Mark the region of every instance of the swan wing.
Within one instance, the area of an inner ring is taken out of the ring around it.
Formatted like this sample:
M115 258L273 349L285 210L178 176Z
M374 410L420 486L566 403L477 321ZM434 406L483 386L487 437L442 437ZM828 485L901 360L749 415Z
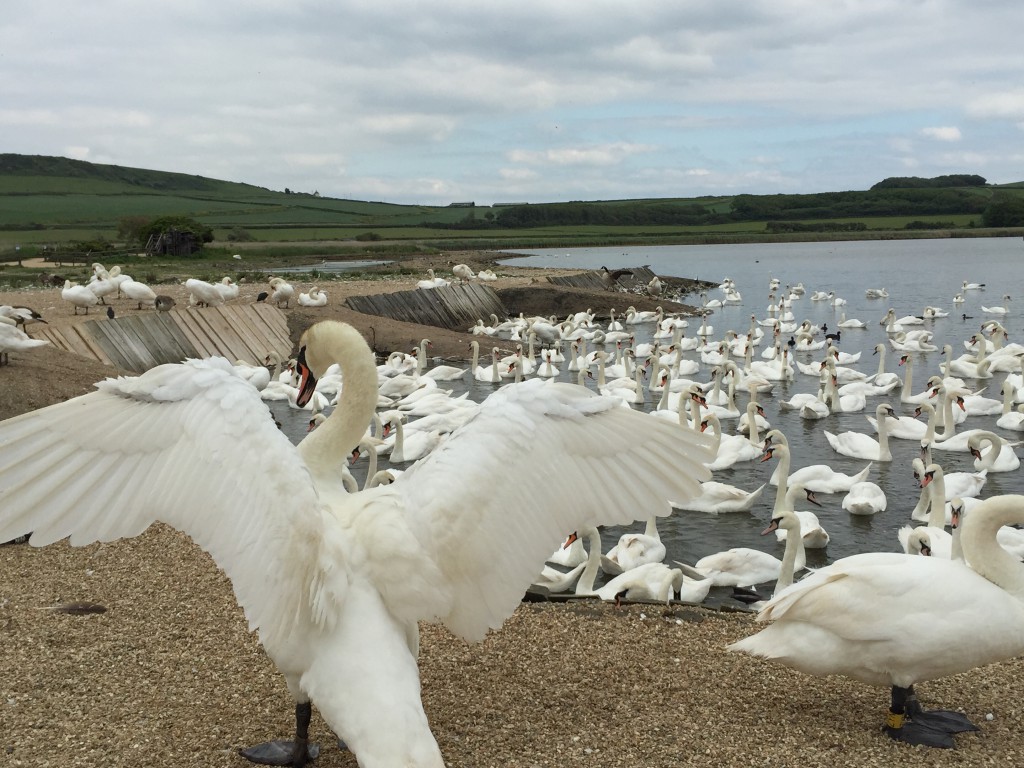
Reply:
M285 435L277 429L257 390L234 373L228 360L213 358L159 366L138 377L108 379L97 384L97 391L0 423L0 541L33 532L29 543L40 547L68 537L73 547L139 535L152 523L160 520L189 535L227 572L251 625L265 635L289 631L302 602L294 597L317 580L294 565L298 561L316 567L324 520L307 470Z
M456 430L443 444L391 486L404 495L408 524L441 568L452 597L445 615L438 616L451 630L468 639L478 639L509 616L549 555L568 533L588 525L624 525L655 512L664 515L670 513L669 499L688 499L701 493L699 483L711 475L702 465L710 458L708 438L621 406L617 399L601 397L583 387L556 382L532 380L502 388L489 397L471 419ZM523 477L547 478L546 493L527 499L521 484Z

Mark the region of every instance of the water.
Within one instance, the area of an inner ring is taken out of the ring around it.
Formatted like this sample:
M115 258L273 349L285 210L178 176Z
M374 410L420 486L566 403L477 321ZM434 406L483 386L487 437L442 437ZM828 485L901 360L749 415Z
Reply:
M840 350L862 355L855 369L873 374L879 363L873 347L888 340L879 321L891 306L898 316L922 314L927 304L949 312L951 316L926 322L938 347L952 343L956 357L965 351L963 343L987 317L980 307L1002 304L1003 293L1015 294L1024 247L1018 238L855 242L538 250L511 262L518 266L589 268L649 265L658 275L699 278L716 282L731 277L744 302L716 309L709 319L719 340L729 328L746 333L752 314L766 318L770 278L778 278L783 286L804 283L806 296L793 304L794 317L834 330L842 312L868 323L865 330L843 330ZM919 453L916 441L889 439L894 461L874 464L868 479L881 486L888 497L888 509L872 517L853 516L840 507L843 494L817 495L824 507L814 510L832 538L826 549L808 551L808 565L817 566L861 551L897 551L896 530L906 523L920 493L910 462ZM796 381L777 384L771 394L758 396L770 423L788 436L792 452L792 469L823 462L852 475L868 464L833 452L821 431L873 433L866 418L879 402L889 402L900 415L912 415L912 407L900 405L898 389L887 399L869 398L866 411L807 421L777 405L797 392L816 392L818 380L797 372ZM776 489L769 484L751 512L714 515L677 511L658 525L670 561L694 562L704 555L737 546L760 548L781 557L783 545L772 536L760 536L770 517ZM715 473L715 479L750 491L767 481L776 463L742 463ZM1024 475L1019 471L991 474L982 496L1024 492ZM942 358L941 351L914 355L914 393L920 392ZM935 456L946 472L975 471L968 453L944 452ZM1009 316L1000 319L1014 342L1024 339L1024 316L1011 300ZM309 413L288 412L287 407L276 410L296 440L304 433ZM961 428L987 428L1012 440L1024 436L995 427L997 416L971 416ZM477 401L486 397L494 387L473 382L444 385ZM1000 398L999 389L1005 374L997 372L992 379L971 383L987 397ZM966 303L954 306L952 299L964 281L987 283L986 290L963 292ZM809 300L812 292L830 290L849 303L834 309L829 302ZM629 294L609 295L609 306L623 311L629 304ZM602 532L607 550L626 529L609 528ZM866 299L866 288L886 287L889 298ZM648 341L654 324L639 325L637 342ZM888 348L886 370L897 371L898 354ZM821 361L823 352L799 353L800 362ZM692 378L703 381L710 379L709 365ZM656 392L639 408L650 410L656 405ZM741 413L748 398L744 391L736 397ZM735 431L736 420L723 422L725 431ZM697 319L686 332L692 337L700 323ZM770 333L753 354L758 360ZM719 289L712 289L708 298L723 298ZM628 530L643 530L640 523Z
M337 274L365 269L370 267L385 266L391 263L390 261L380 260L340 261L329 261L325 260L318 264L272 269L267 271L275 273L295 274L315 271L326 274Z

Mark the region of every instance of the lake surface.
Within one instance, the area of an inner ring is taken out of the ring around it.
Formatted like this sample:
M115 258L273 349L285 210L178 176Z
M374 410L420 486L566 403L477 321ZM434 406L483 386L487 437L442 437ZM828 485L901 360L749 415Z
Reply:
M913 392L921 392L928 376L937 372L943 344L953 344L955 358L966 351L963 344L988 317L981 306L1002 305L1004 293L1024 303L1015 293L1024 276L1024 243L1018 238L772 244L593 248L535 250L508 262L517 266L594 269L648 265L656 274L720 282L731 277L743 302L714 309L708 320L718 340L729 330L746 333L752 316L767 318L770 279L777 278L783 287L802 283L807 293L791 306L795 318L834 330L842 314L865 321L867 328L843 330L840 350L862 355L851 367L869 374L877 370L879 357L871 355L876 344L889 342L880 320L891 307L899 315L920 315L929 304L950 314L925 323L940 351L914 354ZM888 498L887 510L871 517L853 516L840 506L844 494L818 494L823 507L814 511L832 538L826 549L808 550L808 565L817 566L861 551L898 551L897 530L906 523L920 493L910 462L920 452L916 441L889 439L894 461L874 464L868 478L882 487ZM824 463L852 475L869 463L835 453L822 431L874 433L866 418L880 402L889 402L899 415L912 415L913 406L900 405L898 389L886 398L868 398L864 412L835 414L820 420L804 420L795 412L782 411L777 404L799 392L817 392L818 380L797 371L795 381L777 384L771 393L758 395L768 421L787 435L792 450L792 471L807 464ZM751 512L714 515L677 511L659 522L659 532L668 549L668 559L692 563L708 554L735 546L759 548L781 557L784 546L772 536L759 536L771 516L776 489L769 484ZM777 461L749 462L716 472L714 479L749 491L768 481ZM1024 492L1024 473L991 473L981 496ZM1024 341L1024 308L1010 301L1008 315L1000 318L1012 342ZM947 472L975 470L969 453L936 452L935 459ZM285 408L274 408L295 440L303 435L309 414ZM1024 435L996 428L997 416L970 416L959 429L987 428L1012 440ZM495 387L471 381L451 385L457 394L468 389L472 400L483 400ZM998 400L1004 372L969 385ZM841 307L809 299L814 291L832 291L849 302ZM630 294L608 294L608 307L621 312L630 304ZM626 529L604 529L604 549L609 549ZM886 371L898 372L899 353L887 348ZM806 363L823 359L823 351L797 353L795 360ZM654 324L637 325L637 342L650 340ZM889 298L868 299L867 288L886 288ZM960 291L963 281L986 283L984 290ZM754 354L755 361L771 341L770 327ZM702 365L694 380L709 381L711 366ZM653 410L659 396L652 392L640 409ZM748 398L746 392L737 392L737 407L744 412ZM686 335L694 336L701 321L692 319ZM725 432L736 432L736 420L722 422ZM723 291L712 289L708 299L723 299ZM962 291L966 302L954 306L953 297ZM700 304L700 298L692 295L687 302ZM628 530L643 530L640 523ZM699 359L692 351L686 358Z

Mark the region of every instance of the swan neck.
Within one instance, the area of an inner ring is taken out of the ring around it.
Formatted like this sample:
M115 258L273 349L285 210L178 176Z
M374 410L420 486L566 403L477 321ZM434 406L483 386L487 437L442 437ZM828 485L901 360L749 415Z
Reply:
M773 592L773 596L793 583L798 559L801 563L802 568L805 561L805 555L801 529L799 525L787 529L786 543L780 570L780 574Z
M1004 495L988 499L972 511L962 523L961 544L964 556L974 570L987 579L1019 599L1024 598L1024 566L998 544L996 536L999 528L1005 525L1024 523L1024 495Z
M584 533L587 539L588 557L586 564L576 585L575 594L580 595L594 594L594 585L600 565L602 543L600 533L596 528L587 528Z
M360 441L375 412L378 397L376 368L374 355L360 333L352 327L342 323L328 321L313 326L307 331L308 345L307 358L315 352L319 359L339 363L344 383L338 405L327 419L300 443L304 460L314 474L332 475L340 463L343 467L348 456Z

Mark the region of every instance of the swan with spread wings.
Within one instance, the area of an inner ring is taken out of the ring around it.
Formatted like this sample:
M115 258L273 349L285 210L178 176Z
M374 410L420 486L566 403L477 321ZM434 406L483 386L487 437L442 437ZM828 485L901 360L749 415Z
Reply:
M40 547L69 537L72 546L139 535L158 520L189 534L229 576L238 601L296 701L296 739L246 750L249 759L301 766L308 762L308 728L312 704L347 744L362 767L444 766L422 705L417 661L419 620L438 621L463 638L477 640L507 619L555 546L570 532L588 525L626 524L656 508L668 515L670 500L694 497L709 474L702 464L711 458L706 438L673 424L650 419L579 386L533 380L496 390L441 446L390 484L352 494L344 490L341 470L374 413L378 398L374 357L359 332L345 324L329 320L310 327L300 341L301 400L312 395L316 377L339 362L344 382L339 407L296 447L276 427L257 391L219 357L159 366L137 377L107 379L92 393L0 423L0 542L33 531L30 543ZM558 478L542 496L524 505L518 483L523 474Z

